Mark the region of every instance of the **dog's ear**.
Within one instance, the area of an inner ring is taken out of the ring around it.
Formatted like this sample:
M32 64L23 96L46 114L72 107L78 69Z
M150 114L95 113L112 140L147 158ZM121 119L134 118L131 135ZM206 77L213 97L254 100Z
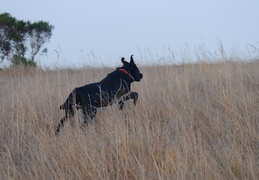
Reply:
M122 56L121 61L123 64L128 63L126 62L124 56L123 58Z
M131 65L135 65L133 58L133 55L131 55L130 65L131 63Z

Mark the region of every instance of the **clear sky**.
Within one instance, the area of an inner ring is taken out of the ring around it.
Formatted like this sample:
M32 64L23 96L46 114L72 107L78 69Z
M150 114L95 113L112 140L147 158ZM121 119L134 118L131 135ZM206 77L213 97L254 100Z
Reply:
M259 0L159 0L130 0L132 1L114 0L105 1L97 0L93 1L87 0L63 1L65 0L46 0L42 1L28 0L0 0L0 13L7 12L18 19L34 21L44 20L55 26L51 40L47 45L48 51L48 56L37 56L40 63L44 65L67 65L65 66L98 65L102 64L112 66L119 65L121 55L127 58L132 54L143 64L150 61L156 61L160 58L167 56L172 52L176 53L182 53L186 48L192 50L198 49L201 45L211 51L217 50L220 40L227 51L233 47L237 47L245 50L250 43L259 49Z

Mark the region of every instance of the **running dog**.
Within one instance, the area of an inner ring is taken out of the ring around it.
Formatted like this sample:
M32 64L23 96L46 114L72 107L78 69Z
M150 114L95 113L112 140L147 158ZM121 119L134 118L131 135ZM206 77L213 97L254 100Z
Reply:
M65 110L65 117L62 118L56 129L56 134L60 133L60 129L64 126L64 122L73 117L78 109L82 109L83 114L84 118L84 122L86 125L88 120L92 120L95 116L97 111L97 108L104 107L111 105L115 102L118 102L119 109L123 109L124 105L124 101L128 100L133 99L134 104L136 105L138 98L138 92L131 92L131 83L135 82L139 82L143 77L135 63L133 59L133 55L132 54L130 62L125 61L125 57L121 58L121 62L123 63L123 66L118 68L114 71L108 74L104 79L99 82L88 84L84 86L76 88L71 92L64 104L60 105L60 109Z

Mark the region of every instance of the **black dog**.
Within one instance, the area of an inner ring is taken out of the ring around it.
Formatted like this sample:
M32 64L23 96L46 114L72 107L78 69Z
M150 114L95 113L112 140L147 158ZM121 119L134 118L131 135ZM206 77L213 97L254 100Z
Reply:
M97 108L106 106L111 105L115 102L118 102L119 106L119 109L123 109L124 105L124 101L131 99L133 99L135 106L138 98L138 92L131 92L131 83L135 81L139 82L143 76L139 71L139 70L135 64L133 58L133 54L131 57L130 63L126 62L124 58L120 59L124 66L118 68L114 71L107 75L102 81L90 84L74 89L70 94L64 104L59 107L65 110L65 117L61 119L58 125L56 131L56 135L60 130L60 128L64 126L64 122L75 115L75 109L82 109L84 117L84 123L87 123L87 120L93 119L96 114Z

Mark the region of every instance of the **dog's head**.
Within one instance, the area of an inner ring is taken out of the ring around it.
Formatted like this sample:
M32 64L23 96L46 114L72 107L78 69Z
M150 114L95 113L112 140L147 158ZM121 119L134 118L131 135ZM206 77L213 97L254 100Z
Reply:
M123 62L123 67L119 69L124 69L125 71L126 72L131 76L133 77L133 80L139 82L143 77L144 76L140 73L138 68L135 63L133 59L133 55L131 55L131 58L130 63L124 60L126 59L123 56L121 59L122 64Z

